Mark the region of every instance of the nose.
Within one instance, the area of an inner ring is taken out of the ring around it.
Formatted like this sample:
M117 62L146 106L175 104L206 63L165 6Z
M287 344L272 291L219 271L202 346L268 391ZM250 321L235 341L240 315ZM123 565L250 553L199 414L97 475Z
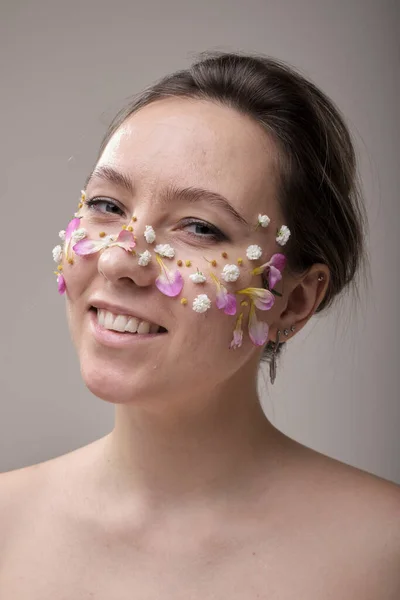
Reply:
M139 287L144 287L153 285L158 274L158 270L157 263L154 252L151 252L151 261L145 266L139 265L139 255L145 250L139 251L135 249L135 255L118 246L114 246L101 251L98 261L98 271L104 278L115 284L130 280Z

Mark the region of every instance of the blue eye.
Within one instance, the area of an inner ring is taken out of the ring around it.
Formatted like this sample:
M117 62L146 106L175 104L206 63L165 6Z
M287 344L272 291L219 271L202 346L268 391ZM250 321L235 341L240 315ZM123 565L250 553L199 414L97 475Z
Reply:
M90 209L103 214L111 214L123 216L124 212L117 204L107 199L102 199L99 198L95 199L85 200L85 205ZM100 209L100 205L104 205L110 209L104 211Z
M185 219L181 229L187 230L190 226L196 230L194 231L188 231L189 235L196 237L201 239L201 238L218 241L226 240L227 238L219 229L212 225L204 221L193 219Z

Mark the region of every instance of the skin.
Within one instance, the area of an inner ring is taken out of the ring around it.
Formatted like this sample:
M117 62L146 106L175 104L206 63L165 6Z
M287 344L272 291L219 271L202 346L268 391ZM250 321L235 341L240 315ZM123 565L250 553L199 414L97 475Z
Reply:
M246 484L259 468L265 473L273 469L278 456L287 446L287 439L269 422L260 408L257 393L257 372L262 349L252 344L246 331L248 306L245 310L243 346L235 351L229 349L236 318L225 314L215 306L216 287L210 280L200 286L189 281L189 274L199 269L207 275L212 271L218 276L225 264L234 264L239 256L244 258L239 281L227 285L230 291L252 286L261 287L261 276L251 276L251 269L267 261L275 253L285 250L275 242L276 230L284 223L276 198L276 148L258 124L231 109L209 102L173 98L151 104L130 117L111 138L96 166L108 166L123 173L132 181L133 193L99 178L92 178L86 189L87 199L101 196L118 203L123 214L110 214L103 205L101 214L85 206L81 211L81 226L87 229L89 237L98 239L99 230L116 235L134 214L137 218L134 228L138 251L153 250L143 237L145 225L153 225L157 236L156 243L170 243L176 250L175 260L163 259L168 268L176 264L176 259L191 260L192 268L181 267L186 286L179 298L170 298L160 293L154 283L160 269L154 259L147 267L138 266L136 259L121 248L110 248L94 255L75 258L74 265L63 264L67 290L67 311L70 330L80 361L82 376L88 388L97 396L115 405L115 428L105 439L95 471L99 480L106 480L108 492L120 500L122 487L128 499L134 497L156 506L175 505L187 493L193 500L203 497L209 499L242 481ZM276 340L276 331L295 325L297 334L322 302L330 274L325 265L316 264L304 276L295 278L285 274L274 289L283 294L269 311L257 311L258 319L268 321L270 339ZM88 307L93 296L138 310L148 320L167 327L168 333L150 342L127 349L109 348L98 343L90 332ZM161 201L162 192L170 182L178 186L200 186L223 194L250 225L239 224L222 210L205 201L194 204L176 201L166 204ZM206 235L195 237L198 227L181 224L186 217L194 217L212 224L224 232L228 239L217 242ZM191 309L193 298L205 292L213 302L212 308L202 315ZM260 261L246 260L246 247L256 243L264 249ZM259 213L268 215L272 220L268 228L254 228ZM218 267L213 270L208 260L217 259ZM189 300L183 307L178 299L182 296ZM317 281L320 273L326 275L323 282ZM227 252L228 259L221 259L221 252Z

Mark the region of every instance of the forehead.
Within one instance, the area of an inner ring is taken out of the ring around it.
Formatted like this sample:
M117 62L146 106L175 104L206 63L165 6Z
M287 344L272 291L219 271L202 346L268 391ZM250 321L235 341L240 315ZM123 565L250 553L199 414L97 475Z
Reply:
M277 175L277 150L273 141L257 122L233 109L209 101L172 98L158 101L144 107L127 119L110 139L97 165L107 165L122 171L130 177L136 190L156 192L157 188L172 183L181 186L198 186L213 190L227 197L238 208L249 214L255 210L272 213L275 205L275 195Z

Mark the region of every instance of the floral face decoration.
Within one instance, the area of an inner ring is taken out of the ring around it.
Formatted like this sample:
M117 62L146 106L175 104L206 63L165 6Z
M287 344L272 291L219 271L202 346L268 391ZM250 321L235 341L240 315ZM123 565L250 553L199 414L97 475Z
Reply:
M265 263L250 270L253 276L262 276L265 287L249 287L237 289L228 289L240 279L240 267L245 263L241 257L237 258L235 263L226 263L220 272L220 276L211 270L207 275L198 269L189 274L190 285L203 287L208 280L216 287L215 306L226 315L235 317L233 336L228 348L237 350L242 345L244 332L243 327L245 316L243 308L250 305L248 312L247 327L250 339L255 346L263 346L268 338L269 327L267 323L257 319L257 310L263 311L270 310L274 304L276 296L282 295L273 289L281 279L286 263L285 254L276 253ZM81 216L78 211L65 230L58 232L63 244L53 248L53 258L58 265L56 273L59 294L65 294L66 288L62 260L67 265L73 266L76 257L85 257L115 246L119 247L129 253L139 266L144 268L155 260L159 268L159 273L155 280L155 285L160 292L168 297L175 298L181 294L185 284L181 271L174 264L175 250L170 244L159 243L151 248L137 252L137 239L134 235L132 226L123 226L118 235L107 235L105 231L99 233L100 240L90 239L86 230L80 227ZM192 309L198 313L205 313L212 308L212 301L204 291L196 296L192 302ZM258 244L252 244L247 248L246 255L248 261L258 261L264 252ZM285 245L291 234L286 225L277 230L275 240L281 246ZM156 233L151 225L146 225L142 243L152 246L156 239ZM267 228L270 221L268 215L258 215L256 228ZM175 262L178 267L190 267L192 262L179 260ZM86 195L83 190L78 208L81 209L86 200ZM218 262L214 259L208 261L212 269L218 268ZM188 300L182 296L180 302L183 307L188 304ZM222 257L227 260L228 254L222 251ZM136 218L132 217L131 221L135 224ZM172 265L167 267L167 261Z

